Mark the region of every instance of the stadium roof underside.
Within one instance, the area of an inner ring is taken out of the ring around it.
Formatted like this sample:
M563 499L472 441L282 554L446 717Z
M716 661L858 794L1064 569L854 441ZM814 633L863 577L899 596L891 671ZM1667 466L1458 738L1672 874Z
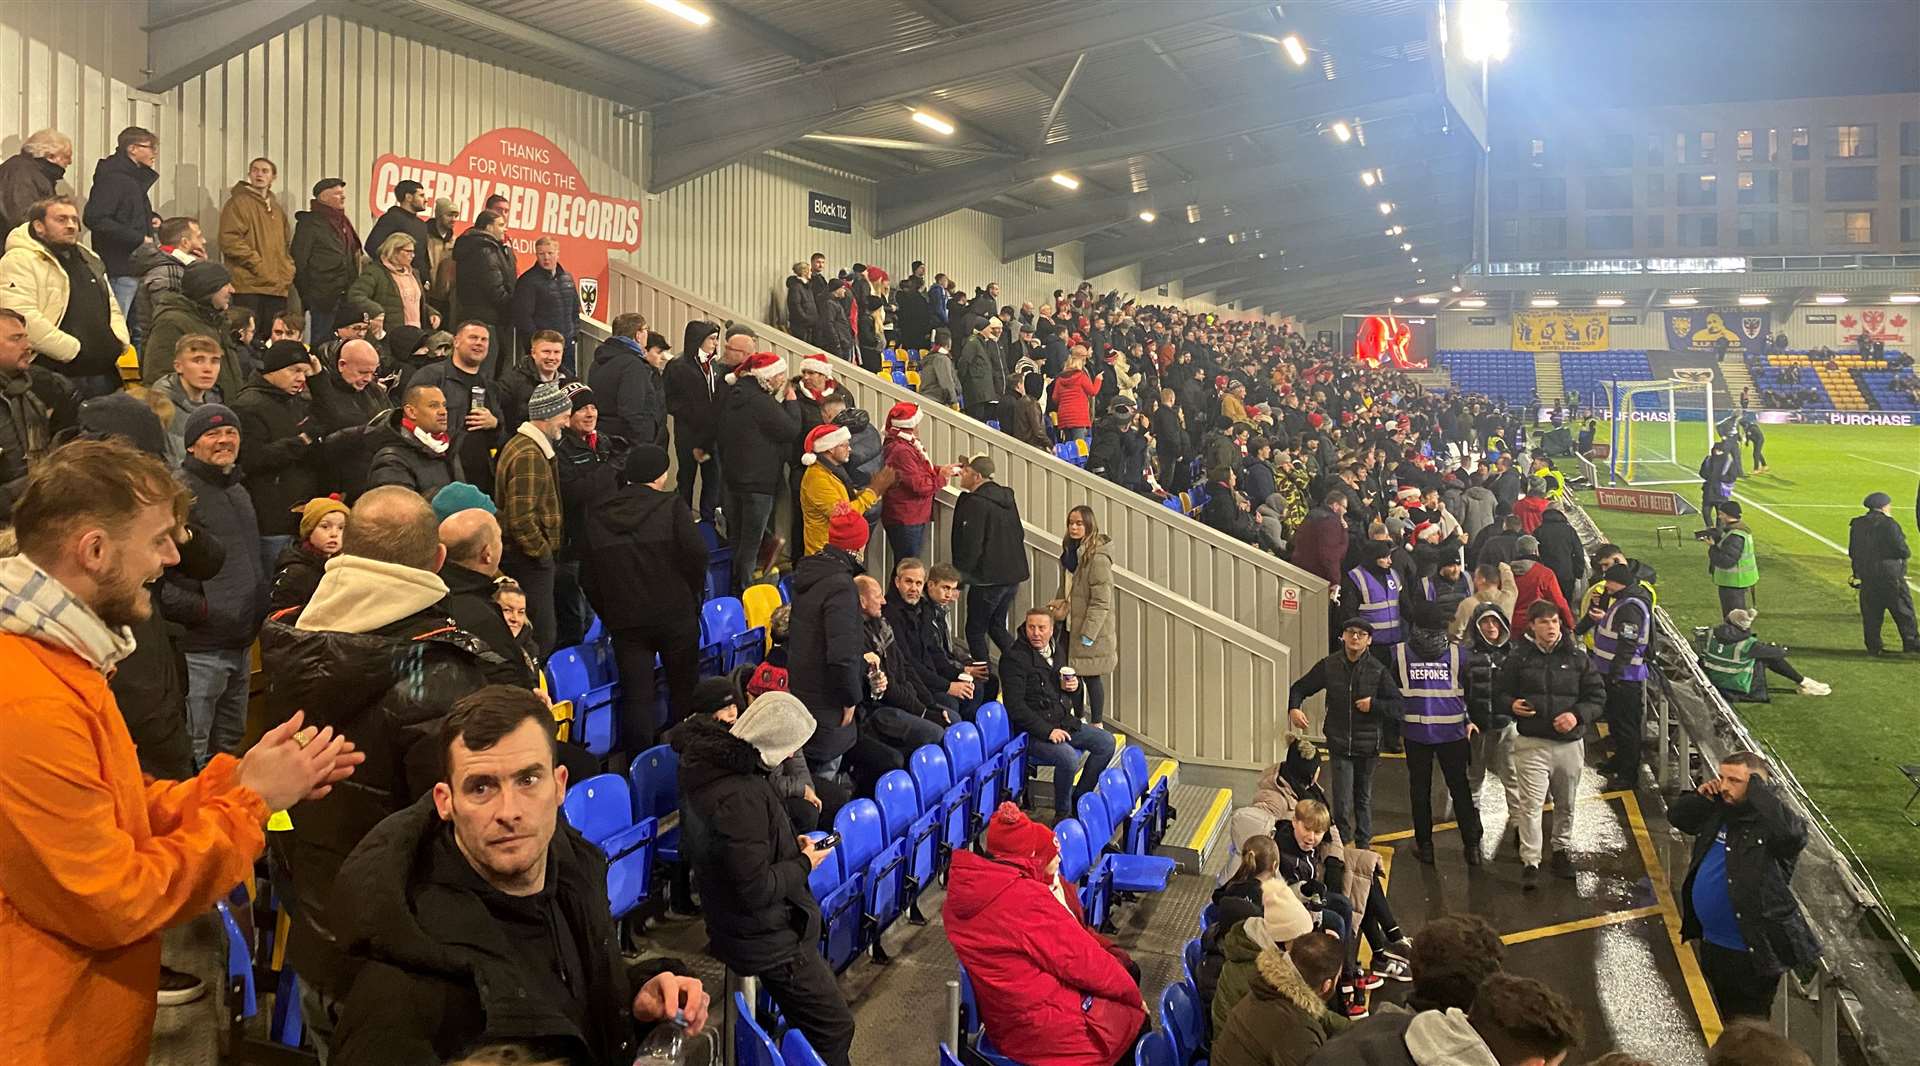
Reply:
M1405 0L1324 0L1310 5L1234 0L1133 4L1078 0L850 0L828 6L787 0L693 0L712 21L696 27L645 3L565 4L528 0L149 0L150 89L164 89L302 20L326 13L451 47L611 98L647 113L648 188L657 192L764 151L777 150L876 182L876 237L970 207L1005 218L1004 262L1071 240L1084 240L1088 276L1156 259L1145 286L1178 280L1189 297L1235 282L1242 298L1273 300L1308 287L1269 265L1281 249L1324 305L1353 308L1412 291L1419 276L1444 287L1472 254L1472 139L1446 99L1434 6ZM1401 271L1374 269L1373 252L1400 251ZM915 120L921 110L951 126L946 134ZM1289 58L1288 38L1298 41L1305 63ZM1381 181L1366 187L1360 173L1377 168ZM1379 203L1396 206L1383 225ZM1413 232L1388 238L1393 223ZM1417 265L1400 243L1416 245Z

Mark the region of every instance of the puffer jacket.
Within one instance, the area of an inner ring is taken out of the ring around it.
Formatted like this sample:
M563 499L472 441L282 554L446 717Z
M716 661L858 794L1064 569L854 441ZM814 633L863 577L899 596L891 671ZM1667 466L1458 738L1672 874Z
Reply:
M1510 705L1501 703L1496 697L1499 679L1511 647L1509 622L1497 603L1482 603L1473 612L1464 637L1472 643L1467 664L1465 689L1470 721L1484 732L1491 734L1502 732L1513 720ZM1499 624L1500 636L1498 642L1489 642L1480 631L1481 618L1494 618Z
M1543 652L1529 635L1513 639L1504 670L1500 672L1495 688L1495 700L1510 709L1515 699L1527 699L1536 713L1530 716L1515 716L1519 735L1568 742L1583 740L1588 726L1598 718L1605 704L1605 684L1587 655L1565 631L1553 647ZM1570 712L1578 719L1573 729L1561 734L1551 724L1558 715Z
M1337 1032L1335 1019L1283 950L1262 949L1255 958L1247 990L1222 1023L1216 1022L1209 1061L1227 1066L1301 1066Z
M735 972L756 973L816 947L822 918L809 887L810 862L800 851L791 822L755 748L705 716L690 719L679 728L685 737L678 778L681 819L681 847L704 905L712 953Z
M179 291L186 267L194 258L186 253L169 253L150 243L137 248L130 257L130 266L139 280L129 315L130 326L144 337L155 313L154 300L162 293ZM171 369L173 352L155 353Z
M258 547L255 506L240 483L242 470L223 471L188 455L180 471L181 479L193 495L192 522L222 543L225 559L215 576L199 582L170 571L162 588L163 602L175 609L186 603L201 606L200 621L184 630L178 645L186 652L225 651L245 648L253 642L268 608L269 582Z
M299 515L291 509L320 495L323 482L318 426L312 422L309 396L304 392L289 394L256 375L231 406L242 424L239 463L256 510L260 536L297 535Z
M510 325L516 272L513 252L506 244L484 230L470 227L454 241L455 283L453 316L450 321L478 320L493 326L494 338L489 357L490 364L503 357L512 358L515 352L502 343L502 331Z
M69 364L81 355L82 340L59 328L67 310L71 294L70 279L64 267L47 247L31 235L29 224L23 223L7 235L4 256L0 256L0 307L18 312L26 321L29 344L34 351L58 363ZM123 345L130 343L127 325L117 301L109 295L107 300L111 330ZM76 245L105 291L111 271L95 253Z
M1431 1010L1412 1014L1397 1010L1381 1012L1357 1025L1346 1034L1328 1043L1308 1060L1308 1066L1499 1066L1499 1061L1470 1025L1466 1014L1452 1007L1443 1012Z
M1305 700L1322 691L1326 693L1326 710L1323 724L1327 749L1334 754L1354 758L1374 757L1380 753L1385 719L1399 715L1399 691L1389 670L1372 653L1363 653L1357 661L1349 661L1343 648L1326 656L1290 687L1289 707L1300 707ZM1363 713L1354 707L1357 699L1372 697L1369 710Z
M513 309L514 326L523 344L529 344L533 333L549 329L571 339L577 330L580 307L580 301L575 279L562 264L557 263L553 271L546 271L536 264L520 274L514 286Z
M66 168L51 160L30 155L24 149L0 164L0 232L5 232L27 221L32 204L56 194L56 187L65 178Z
M818 318L818 309L806 278L789 274L785 281L785 309L787 320L787 331L794 336L810 343L817 334Z
M274 611L303 606L310 600L323 574L330 557L318 555L304 540L295 539L284 548L276 561L270 592L269 609Z
M665 444L668 437L668 415L664 374L647 363L640 347L629 338L615 337L603 343L595 350L592 377L595 401L601 413L600 424L603 431L618 435L638 444Z
M377 443L364 480L364 489L387 485L404 485L430 500L440 489L453 482L464 480L462 465L456 450L451 447L436 454L401 424L404 417L403 409L393 409L380 417L380 423L390 432L390 436L375 438Z
M1065 904L1051 892L1049 875L1037 863L993 859L967 851L955 851L943 916L948 939L971 979L981 1018L996 1047L1011 1059L1034 1066L1111 1066L1132 1043L1146 1019L1139 989L1124 966L1084 923L1071 890Z
M1105 676L1118 667L1118 618L1108 535L1101 533L1081 545L1076 570L1069 574L1063 567L1056 598L1066 600L1068 605L1067 629L1069 665L1082 676Z
M329 993L340 992L342 957L329 907L339 866L374 826L427 793L440 776L442 756L436 742L439 725L456 699L486 684L488 660L498 658L475 637L457 629L438 604L446 588L433 574L348 556L335 561L309 605L270 616L261 633L268 722L275 724L304 709L309 725L330 726L351 738L368 757L351 779L320 800L302 803L291 833L276 835L275 847L292 872L292 926L285 955L304 980ZM323 613L358 632L298 628L301 615ZM360 605L342 616L341 601Z
M286 296L291 289L294 277L294 264L291 252L292 225L288 213L272 191L260 192L244 180L234 185L220 215L218 242L224 264L231 273L235 293Z
M130 256L149 236L153 212L148 191L158 179L158 173L150 167L135 163L121 150L97 162L85 205L83 223L92 236L93 246L111 276L132 276Z
M809 760L824 761L845 754L857 740L855 724L842 722L844 709L860 704L865 696L865 635L853 577L864 572L860 559L845 550L830 545L800 559L793 574L789 690L806 704L819 724L805 749Z

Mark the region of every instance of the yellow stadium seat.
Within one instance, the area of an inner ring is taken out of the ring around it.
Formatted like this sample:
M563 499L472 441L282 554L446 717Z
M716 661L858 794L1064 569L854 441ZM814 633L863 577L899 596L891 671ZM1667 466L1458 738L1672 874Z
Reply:
M563 700L551 705L551 711L557 724L556 734L558 739L562 741L569 741L574 718L573 703L569 700Z
M761 627L766 631L768 646L771 647L771 632L770 621L773 614L782 604L777 584L768 582L747 586L741 597L748 628Z
M907 369L906 375L908 386L917 392L920 386L921 380L920 376L915 369Z
M117 368L123 383L139 383L142 377L139 356L132 347L128 347L117 360Z

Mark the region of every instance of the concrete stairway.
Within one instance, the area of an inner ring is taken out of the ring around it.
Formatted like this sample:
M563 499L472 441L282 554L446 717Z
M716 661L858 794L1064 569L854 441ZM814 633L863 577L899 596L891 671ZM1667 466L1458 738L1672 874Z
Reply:
M1555 405L1565 394L1560 353L1554 352L1543 352L1536 355L1535 364L1536 391L1542 402L1548 405Z
M1229 848L1227 821L1233 805L1233 791L1230 787L1182 783L1178 760L1149 753L1150 783L1167 780L1169 801L1175 814L1156 853L1175 860L1183 871L1213 874L1225 862ZM1042 766L1032 771L1027 804L1030 809L1051 808L1052 767ZM1115 732L1116 752L1114 765L1118 765L1118 755L1131 741L1128 736ZM1088 772L1084 761L1076 776Z
M1749 394L1750 406L1761 407L1750 369L1744 359L1728 359L1720 362L1717 366L1727 394L1727 410L1737 410L1742 391L1752 390Z

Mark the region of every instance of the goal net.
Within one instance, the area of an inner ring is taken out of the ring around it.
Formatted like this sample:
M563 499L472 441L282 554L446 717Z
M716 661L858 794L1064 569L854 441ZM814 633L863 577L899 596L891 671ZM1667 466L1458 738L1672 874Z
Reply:
M1656 381L1605 381L1611 425L1609 465L1610 481L1617 485L1661 485L1697 483L1699 464L1711 447L1714 431L1712 382L1672 379Z

